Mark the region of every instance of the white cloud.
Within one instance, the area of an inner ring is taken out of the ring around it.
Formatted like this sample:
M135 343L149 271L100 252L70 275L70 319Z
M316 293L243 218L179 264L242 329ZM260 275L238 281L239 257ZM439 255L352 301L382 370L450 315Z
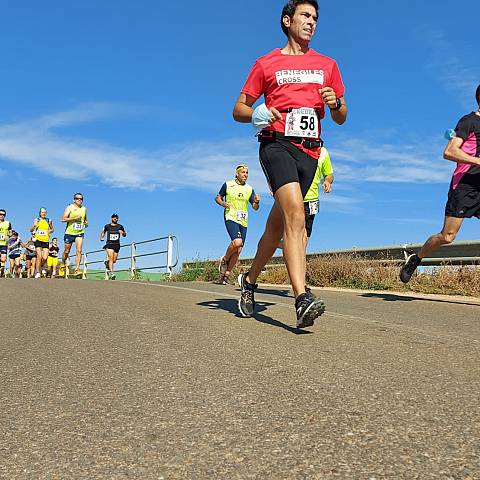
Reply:
M445 32L426 24L422 29L420 34L426 41L430 49L430 58L427 64L429 69L435 72L435 76L449 93L457 96L460 101L466 108L470 108L475 104L474 99L475 90L479 82L480 74L480 65L476 56L477 44L470 46L464 44L464 48L471 48L473 55L469 59L476 58L478 63L471 63L467 67L458 54L459 48L455 46L449 41Z
M238 163L247 163L250 168L250 182L260 193L268 194L268 188L258 162L258 143L251 137L215 141L193 142L187 145L171 145L162 150L152 151L123 148L99 141L69 137L61 128L131 113L133 109L107 104L88 104L70 111L56 113L28 121L0 126L0 157L15 163L36 168L56 177L102 183L119 188L150 189L161 188L167 189L190 188L213 192L217 191L223 181L232 177L234 168ZM347 195L324 196L324 202L340 205L353 203L347 193L363 182L444 182L448 180L453 166L440 158L443 146L439 141L397 142L378 141L379 137L358 139L337 135L333 138L331 152L337 178Z

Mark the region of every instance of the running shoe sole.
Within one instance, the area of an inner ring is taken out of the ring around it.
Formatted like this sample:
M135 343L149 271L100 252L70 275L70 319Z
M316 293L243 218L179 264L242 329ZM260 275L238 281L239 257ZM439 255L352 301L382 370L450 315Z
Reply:
M400 271L399 277L402 282L406 284L407 283L411 280L411 278L415 272L419 264L419 262L411 272L412 264L415 261L413 260L416 255L417 254L413 253L408 256L408 257L405 262Z
M309 327L314 325L314 320L320 316L325 312L326 307L324 301L319 299L315 299L309 306L299 319L297 319L297 328L302 328Z

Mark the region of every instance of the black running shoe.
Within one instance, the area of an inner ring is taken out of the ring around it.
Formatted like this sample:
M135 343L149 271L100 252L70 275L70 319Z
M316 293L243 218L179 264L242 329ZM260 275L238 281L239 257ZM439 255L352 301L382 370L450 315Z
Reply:
M251 284L245 280L248 274L249 273L243 273L238 276L238 282L241 289L241 295L238 304L239 309L240 313L243 317L250 317L253 315L255 307L254 290L259 286L256 284Z
M416 255L418 254L413 253L407 258L405 263L401 269L400 274L400 280L404 283L408 283L416 269L421 263L421 259Z
M309 291L298 296L295 302L295 306L297 317L297 328L305 328L313 325L316 318L323 314L325 310L325 306L324 302Z

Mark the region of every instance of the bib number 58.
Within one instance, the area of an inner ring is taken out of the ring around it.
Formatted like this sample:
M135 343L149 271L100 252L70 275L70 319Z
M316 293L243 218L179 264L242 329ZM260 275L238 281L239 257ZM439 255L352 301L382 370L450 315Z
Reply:
M315 130L315 118L312 116L309 116L305 115L301 117L300 122L300 126L302 130L311 130L311 131Z

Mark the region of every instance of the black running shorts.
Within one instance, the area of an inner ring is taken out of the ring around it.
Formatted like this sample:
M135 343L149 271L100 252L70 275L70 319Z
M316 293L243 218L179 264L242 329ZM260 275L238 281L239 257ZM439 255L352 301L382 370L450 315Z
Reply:
M312 231L315 216L314 214L310 214L310 209L309 204L308 202L304 202L305 222L307 237L310 238Z
M299 183L302 193L303 198L308 191L312 182L318 165L318 161L299 149L289 141L277 139L275 140L262 140L260 146L259 154L260 158L260 162L268 183L273 194L282 186L294 182Z
M44 242L39 240L35 240L34 245L35 243L35 248L49 249L49 242Z
M445 209L445 216L460 218L469 218L480 215L480 189L476 189L469 186L463 186L460 183L455 190L451 186L448 194L448 198Z
M120 244L118 243L106 243L103 248L106 250L109 249L113 250L114 252L118 254L120 250Z

